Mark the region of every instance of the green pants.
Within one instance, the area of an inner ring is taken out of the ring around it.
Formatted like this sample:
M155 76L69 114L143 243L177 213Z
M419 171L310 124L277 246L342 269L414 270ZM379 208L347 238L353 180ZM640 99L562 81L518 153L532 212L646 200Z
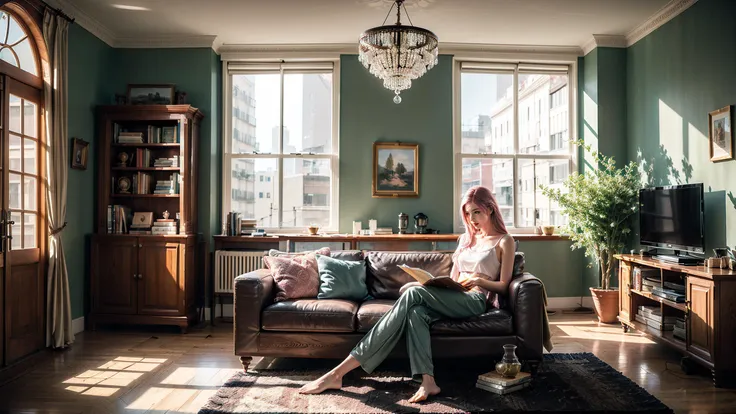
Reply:
M437 287L414 286L406 290L389 310L353 349L350 353L361 365L366 372L371 373L390 353L403 334L405 333L413 378L422 374L434 375L430 339L430 324L442 318L464 319L482 314L486 309L486 298L483 294L476 292L465 293Z

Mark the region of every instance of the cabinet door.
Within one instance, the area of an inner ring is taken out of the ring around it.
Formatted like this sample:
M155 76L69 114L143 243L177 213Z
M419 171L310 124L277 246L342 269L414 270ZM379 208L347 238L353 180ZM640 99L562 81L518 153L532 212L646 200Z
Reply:
M687 329L687 341L686 343L688 351L709 361L712 360L714 337L714 286L711 280L698 278L690 275L687 280L688 319L686 327Z
M180 243L174 242L144 240L142 237L139 241L139 251L138 310L139 314L167 316L179 316L184 314L184 284L182 278L183 273L181 267L183 261L181 256L182 250Z
M630 291L632 271L631 263L622 261L621 260L619 268L619 284L620 288L619 299L619 319L622 321L630 322L631 318L630 314L631 310L631 295Z
M138 244L135 238L124 238L110 239L93 242L92 253L92 267L91 276L92 300L91 307L93 313L134 315L137 311L136 298L137 281L136 276L138 272L137 262Z

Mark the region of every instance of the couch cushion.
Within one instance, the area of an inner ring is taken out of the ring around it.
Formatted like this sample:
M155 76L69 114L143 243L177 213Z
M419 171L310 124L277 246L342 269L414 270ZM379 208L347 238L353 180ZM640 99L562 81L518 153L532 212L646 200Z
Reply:
M487 312L479 316L462 320L440 320L433 323L430 329L431 334L442 335L475 336L493 335L493 336L513 334L513 326L511 313L503 309L492 309ZM394 304L395 300L370 300L362 303L357 313L357 332L368 332L378 321Z
M416 280L397 266L403 264L412 267L419 267L436 276L449 275L452 267L452 259L451 254L431 252L392 252L372 251L367 253L368 272L367 277L367 283L369 294L377 299L399 299L399 289L406 283Z
M331 251L330 257L335 258L340 260L351 261L364 261L365 257L363 251L359 250L339 250L335 251Z
M431 334L444 335L475 336L485 336L489 335L496 336L513 334L513 329L512 316L510 312L504 309L492 309L487 312L476 317L469 318L464 320L440 320L432 324L431 329Z
M275 303L265 308L262 313L262 329L272 331L322 332L354 332L355 318L358 308L358 304L349 300L326 299L300 299Z
M388 310L392 307L396 300L378 299L380 300L368 300L362 303L357 313L357 325L356 330L359 332L368 332Z

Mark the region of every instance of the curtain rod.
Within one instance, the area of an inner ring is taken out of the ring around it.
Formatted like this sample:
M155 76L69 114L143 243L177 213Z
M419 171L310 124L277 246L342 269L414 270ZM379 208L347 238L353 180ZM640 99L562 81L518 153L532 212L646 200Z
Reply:
M57 15L58 15L62 17L71 23L74 23L75 19L76 18L72 18L65 13L59 8L56 8L52 6L45 1L44 0L40 0L44 5L57 13Z

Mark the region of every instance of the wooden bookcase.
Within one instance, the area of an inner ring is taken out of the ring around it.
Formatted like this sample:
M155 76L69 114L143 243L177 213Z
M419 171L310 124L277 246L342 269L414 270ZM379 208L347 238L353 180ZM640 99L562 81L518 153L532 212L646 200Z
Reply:
M196 273L197 231L197 196L199 128L204 114L189 105L127 105L123 106L101 106L97 108L98 137L97 146L97 196L95 233L92 238L91 271L91 307L88 320L92 330L99 323L118 323L176 325L185 330L196 317L197 280ZM130 234L130 222L134 212L152 212L154 220L161 219L164 211L168 211L170 219L177 219L177 234ZM153 194L157 181L171 181L175 181L173 194ZM119 142L119 131L141 132L142 142ZM178 162L172 166L154 166L154 160L178 157ZM163 142L159 130L174 131L175 142ZM124 177L129 179L132 187L125 193L119 184ZM125 165L121 165L120 155L123 151L131 157ZM121 206L122 213L117 214L113 206ZM147 158L140 157L145 153L149 154Z
M625 331L632 327L655 340L678 350L685 355L681 365L686 373L691 371L692 363L695 362L711 370L715 387L736 387L736 356L733 351L736 340L736 271L725 269L678 265L636 255L616 255L620 262L619 270L620 304L619 319ZM679 303L653 295L649 292L636 289L632 279L634 267L654 269L659 276L660 287L664 282L673 282L684 283L686 291L686 302ZM673 336L673 332L638 322L635 318L640 306L659 306L663 316L677 316L685 319L686 340L682 341Z

